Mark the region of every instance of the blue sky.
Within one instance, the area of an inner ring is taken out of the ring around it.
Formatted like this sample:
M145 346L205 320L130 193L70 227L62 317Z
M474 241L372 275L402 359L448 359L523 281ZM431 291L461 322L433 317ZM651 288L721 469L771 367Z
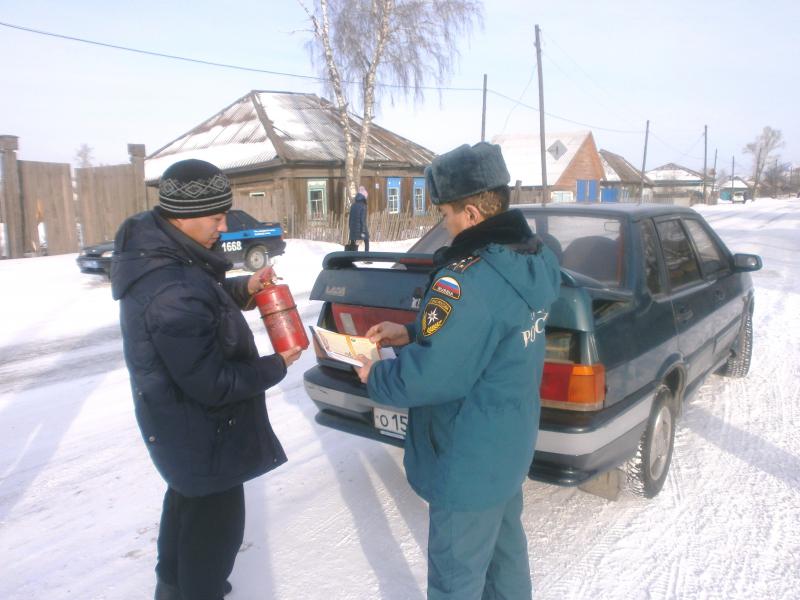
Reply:
M460 45L461 55L448 87L480 88L487 72L489 89L486 135L538 131L538 113L530 108L538 105L533 25L539 24L543 33L546 119L547 131L592 129L598 146L623 155L637 166L641 165L645 120L652 121L647 168L673 161L702 170L704 124L709 126L709 167L718 148L719 167L729 170L732 155L744 169L751 165L741 149L767 125L782 131L787 145L779 152L783 161L800 164L799 90L797 59L800 3L788 1L591 1L568 0L536 2L528 1L486 2L484 25ZM252 89L323 93L320 84L312 80L230 70L107 49L0 27L0 56L4 56L0 87L0 134L18 135L21 159L71 162L80 143L92 145L96 161L108 164L127 161L127 143L144 143L150 153L187 131ZM309 36L304 12L296 0L220 2L136 2L0 0L0 22L175 55L302 75L315 75L303 45ZM377 123L438 152L480 139L481 92L429 91L423 103L385 101L378 114Z

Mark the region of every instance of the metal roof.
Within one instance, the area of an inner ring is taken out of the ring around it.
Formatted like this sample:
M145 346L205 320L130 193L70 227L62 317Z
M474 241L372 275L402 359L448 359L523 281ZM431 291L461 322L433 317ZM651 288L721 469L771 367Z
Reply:
M646 174L654 183L659 182L684 182L693 183L702 182L703 178L702 173L674 163L669 163L653 169L646 172Z
M148 181L157 180L168 166L179 160L190 158L208 160L225 171L263 168L268 163L276 164L307 163L343 164L345 156L344 137L340 129L338 112L330 102L313 94L288 92L252 91L195 128L150 155L145 162L145 176ZM370 131L370 140L365 162L374 164L408 166L422 168L430 163L435 154L431 151L383 128L373 122ZM356 144L361 132L361 119L350 114L350 121Z
M511 177L510 185L514 185L516 180L520 180L524 186L542 186L540 141L538 132L531 134L503 134L493 137L492 142L501 146L503 155ZM545 133L546 166L548 185L555 186L585 141L592 136L591 131Z
M640 183L641 179L641 172L623 157L606 150L601 149L599 152L605 173L605 180L610 182L633 183ZM645 175L644 180L644 184L650 184L650 180Z

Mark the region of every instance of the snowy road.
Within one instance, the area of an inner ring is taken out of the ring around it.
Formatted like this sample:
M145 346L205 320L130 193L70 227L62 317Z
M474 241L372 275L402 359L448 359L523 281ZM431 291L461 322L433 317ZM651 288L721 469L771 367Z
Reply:
M760 201L746 205L703 207L702 212L734 251L761 253L765 268L756 274L755 347L751 374L742 381L711 377L686 406L678 428L672 468L665 489L650 502L625 496L615 503L574 490L527 481L525 516L537 599L659 599L800 598L800 350L800 201ZM3 320L0 339L0 597L5 600L152 599L155 540L164 485L151 466L134 421L116 321L117 310L104 280L79 274L72 256L0 262ZM426 508L405 483L401 450L318 427L313 419L315 410L302 389L302 372L314 362L308 351L281 385L268 392L270 416L291 460L287 465L246 485L248 512L244 544L232 576L233 600L423 599L425 587ZM299 299L306 322L314 322L317 308L306 296L328 244L292 240L278 267ZM256 314L248 316L263 352L270 347Z

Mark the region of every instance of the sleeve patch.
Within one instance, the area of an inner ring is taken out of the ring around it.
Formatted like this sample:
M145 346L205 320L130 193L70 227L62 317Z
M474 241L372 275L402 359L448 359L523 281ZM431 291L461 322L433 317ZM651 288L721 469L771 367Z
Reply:
M443 327L452 310L452 305L438 297L431 297L425 307L422 325L422 332L423 336L431 336Z
M441 277L432 285L432 291L436 292L455 300L461 299L461 290L460 285L453 277Z
M451 270L457 273L462 273L475 264L479 262L481 258L477 256L469 256L465 258L450 264L448 267Z

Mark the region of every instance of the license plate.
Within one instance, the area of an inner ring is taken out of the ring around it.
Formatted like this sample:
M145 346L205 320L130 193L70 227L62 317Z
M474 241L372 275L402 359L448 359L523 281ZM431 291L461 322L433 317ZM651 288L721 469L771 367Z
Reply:
M373 410L374 425L382 434L402 439L405 437L408 419L408 415L403 413L376 407Z

